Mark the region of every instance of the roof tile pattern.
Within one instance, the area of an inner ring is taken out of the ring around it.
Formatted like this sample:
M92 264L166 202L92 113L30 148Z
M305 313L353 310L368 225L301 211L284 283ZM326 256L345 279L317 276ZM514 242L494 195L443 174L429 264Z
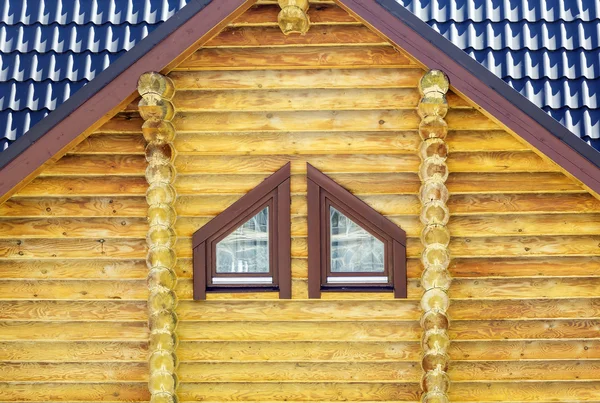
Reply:
M573 132L600 151L600 0L396 0L441 34L470 55Z
M172 16L186 4L188 0L2 0L0 4L0 151L4 150L7 146L53 110L156 28L159 24Z
M447 38L460 47L576 134L587 140L600 138L600 0L397 0ZM0 152L6 147L151 32L161 23L179 11L190 0L5 0L0 2ZM600 139L591 142L600 150Z

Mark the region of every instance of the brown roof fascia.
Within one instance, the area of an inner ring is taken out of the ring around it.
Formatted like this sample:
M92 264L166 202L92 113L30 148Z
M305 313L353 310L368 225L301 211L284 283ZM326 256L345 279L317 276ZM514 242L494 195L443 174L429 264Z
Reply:
M591 191L600 194L600 154L595 150L475 60L405 8L394 0L334 0L342 7L396 45L411 55L428 68L441 70L448 75L452 87L480 107L495 120L522 138L541 153L555 162L567 173L579 180Z
M191 53L218 33L232 20L252 6L258 0L192 0L182 9L77 93L16 141L5 151L0 154L0 205L23 187L43 170L45 166L58 160L73 146L109 120L118 112L135 99L138 79L141 74L149 71L168 72Z

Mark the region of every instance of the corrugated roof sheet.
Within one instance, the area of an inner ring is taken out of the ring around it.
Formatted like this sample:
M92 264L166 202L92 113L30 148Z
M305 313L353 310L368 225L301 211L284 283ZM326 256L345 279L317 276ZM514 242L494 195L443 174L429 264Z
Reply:
M600 151L600 0L396 0L506 82L576 134Z
M576 134L585 139L600 137L600 109L598 103L600 81L600 0L397 0L447 38L460 47ZM0 3L0 152L21 135L162 23L178 11L190 0L5 0ZM596 140L596 147L600 149L600 140Z

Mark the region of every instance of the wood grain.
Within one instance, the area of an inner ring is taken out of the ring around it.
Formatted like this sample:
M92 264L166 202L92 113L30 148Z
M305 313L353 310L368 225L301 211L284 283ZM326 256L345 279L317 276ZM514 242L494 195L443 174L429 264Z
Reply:
M229 71L220 69L201 71L172 71L168 75L173 81L178 90L255 90L262 89L267 90L290 89L332 89L337 88L352 89L375 88L416 88L423 71L418 67L397 69L390 68L382 69L373 68L357 69L337 69L279 70L253 70Z
M252 48L212 48L199 50L174 69L177 71L200 70L253 70L262 69L335 68L364 68L368 67L413 68L417 66L408 56L387 45L385 46L305 47L277 48L260 47Z
M36 197L13 197L0 206L0 215L4 217L28 217L32 218L43 217L146 217L147 205L144 196L130 197L109 196L103 197L43 197L46 195L40 195Z
M177 114L173 121L178 132L213 132L224 131L228 132L275 131L305 131L309 129L315 131L390 131L417 130L420 119L415 110L375 110L345 111L331 110L333 111L261 112L204 112L198 113L186 112ZM471 128L473 123L481 130L494 130L498 127L490 120L478 111L473 109L454 109L449 112L446 119L449 128L456 130Z
M38 320L43 321L48 320L52 321L57 320L87 320L91 321L98 320L118 320L122 321L135 320L147 320L146 301L58 301L42 300L38 301L30 300L0 300L0 320Z
M0 361L31 362L37 363L42 362L92 362L96 361L105 362L109 361L116 362L145 362L147 358L147 342L143 341L139 342L113 342L91 341L72 342L68 341L51 340L49 341L6 341L0 342Z
M147 381L148 377L148 369L146 363L112 363L108 362L104 363L35 363L20 362L16 363L4 363L0 364L2 368L0 372L0 382L50 382L54 383L69 382L112 382L116 381L129 382L133 381L138 382Z
M0 340L5 341L100 341L147 341L148 337L147 333L147 325L146 321L139 322L115 321L106 322L98 321L49 321L45 322L31 321L0 321Z
M356 19L349 15L346 11L334 4L320 4L316 7L309 7L308 11L308 15L312 26L323 24L332 24L357 23ZM252 7L232 22L231 25L236 26L259 25L259 26L268 25L277 25L277 16L281 9L276 5L261 5Z
M577 257L556 256L550 257L523 257L520 256L512 258L479 258L455 259L451 262L450 271L454 277L533 277L540 276L591 277L600 275L600 257L595 256Z
M147 220L142 218L45 218L0 218L0 238L96 238L100 237L113 238L141 238L145 237L148 227Z
M284 35L278 26L234 26L226 28L204 45L202 49L213 48L226 48L230 47L237 48L269 46L295 46L303 48L310 46L330 46L361 45L365 46L374 45L390 45L387 41L365 26L354 25L321 25L313 26L305 35Z

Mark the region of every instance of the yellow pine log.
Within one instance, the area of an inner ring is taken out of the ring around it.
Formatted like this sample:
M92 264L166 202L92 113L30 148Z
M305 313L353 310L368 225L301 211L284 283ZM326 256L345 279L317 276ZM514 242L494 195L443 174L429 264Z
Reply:
M144 196L124 197L114 197L110 196L102 197L43 197L46 195L41 194L37 197L12 197L4 203L0 205L0 216L5 217L118 217L145 217L147 212L147 204Z
M18 300L6 301L2 300L0 303L0 320L84 320L88 321L101 320L117 320L121 321L128 320L147 320L147 314L146 301L78 301L42 300L38 301L26 300Z
M66 402L83 401L125 402L142 401L148 401L150 398L146 382L117 382L95 383L37 383L0 383L0 396L7 401L26 402L51 402L62 401Z
M579 339L596 338L600 329L600 320L596 319L553 319L549 320L489 320L473 321L453 320L449 330L451 340L498 340L521 339Z
M173 122L178 132L212 132L223 131L227 132L270 131L305 131L309 129L313 131L391 131L414 130L418 128L420 119L415 110L371 110L349 111L330 110L326 111L268 112L186 112L178 113ZM474 109L451 109L446 118L450 130L467 130L476 128L480 130L497 130L498 126L480 112Z
M0 240L0 258L31 259L57 259L80 258L89 259L93 258L110 259L144 259L146 254L146 243L145 239L133 239L102 238L98 239L34 239L12 240Z
M332 341L412 341L420 339L420 328L417 320L413 321L375 322L366 321L340 322L331 321L293 322L243 321L245 322L197 321L180 321L178 329L178 335L182 341L194 340L215 341Z
M450 347L449 353L453 361L487 361L496 360L500 361L537 360L574 360L600 359L600 340L595 339L585 340L556 340L510 340L488 341L453 341Z
M92 134L82 141L71 150L72 153L83 154L120 154L127 155L131 154L140 155L144 155L145 141L142 135L135 134L131 135L123 134L114 134L110 135L96 134Z
M29 280L25 281L17 280L0 280L0 298L5 299L47 299L90 300L100 299L111 300L142 300L147 298L148 291L145 286L145 280L132 280L128 281L118 280Z
M9 259L0 259L0 278L5 279L66 279L109 280L144 280L147 275L147 266L145 260L110 260L92 259L88 260L84 259L70 260L21 260L17 261Z
M317 46L336 46L359 45L367 46L390 45L387 41L365 26L351 24L353 25L319 25L311 27L305 35L283 35L279 26L235 26L226 28L204 45L202 49L211 48L249 48L264 46L268 47L281 46L296 46L300 47Z
M187 71L173 71L168 74L179 91L192 90L237 90L262 89L266 90L283 89L329 89L340 88L351 89L374 88L416 88L422 73L421 69L415 67L398 69L389 68L385 69L369 68L364 69L300 70L255 70L229 71L225 70Z
M92 155L68 154L50 166L41 173L41 176L70 175L72 176L91 175L144 175L147 164L143 155L124 155L114 154Z
M47 196L54 197L61 196L65 197L78 196L140 196L145 195L147 184L144 176L91 176L87 177L77 176L64 177L56 176L48 176L46 177L39 177L35 179L18 192L17 196Z
M376 382L380 381L419 382L421 374L420 364L416 362L408 362L390 361L388 362L366 363L349 362L345 363L281 363L265 362L243 363L182 363L178 369L178 374L182 382L253 382L257 380L264 382L281 381L286 382Z
M585 360L563 361L525 361L509 362L505 361L501 362L453 362L449 372L449 374L453 382L483 381L507 381L511 380L520 381L538 381L545 380L566 381L589 380L596 380L600 378L600 361L596 360L585 361Z
M268 383L253 382L232 384L216 383L182 383L178 391L178 395L181 401L274 401L365 401L400 401L404 400L415 401L417 397L418 384L405 382L387 384L383 383L296 383Z
M587 256L583 257L576 256L528 257L517 256L510 258L477 258L453 259L449 269L454 277L509 277L562 276L573 277L578 276L585 277L600 276L600 257Z
M495 382L484 384L476 382L455 383L449 392L449 397L451 401L470 402L506 402L508 398L513 401L526 402L571 401L593 401L597 402L600 395L600 382L557 381L553 382L548 381L534 382L518 382Z
M44 340L61 341L148 341L147 321L91 321L0 321L0 340L5 341L42 341Z
M331 361L339 363L373 361L418 361L420 356L419 341L388 342L350 341L331 342L327 341L237 341L233 342L221 341L181 341L178 351L178 357L182 362L205 361L237 362L254 361L269 361L290 362Z
M316 132L273 132L201 133L180 133L175 140L175 146L180 155L244 155L315 154L342 153L389 154L415 154L421 139L416 131L343 132L330 133ZM507 133L502 131L450 131L448 141L449 147L454 152L467 152L492 151L508 152L527 151ZM108 144L103 148L97 147L98 150L106 149L110 150L112 146ZM95 136L110 138L111 134L99 134Z
M384 67L393 68L416 68L417 64L410 57L388 45L380 46L360 46L329 47L325 46L280 48L263 47L247 48L217 48L201 49L190 56L176 67L175 71L200 70L243 70L312 68L312 69Z
M91 341L70 342L66 341L49 340L47 341L6 341L0 342L0 361L41 362L87 362L91 361L132 362L146 362L148 353L147 348L147 341L133 342L113 342Z
M34 363L14 362L12 363L2 363L2 371L0 371L0 382L49 382L53 383L70 382L130 382L140 382L147 381L148 375L148 365L145 363L125 363L121 362L115 363L111 362L97 363L78 363L74 362L66 363Z
M0 238L94 238L102 237L121 238L142 238L146 236L148 225L146 219L140 218L47 218L42 217L38 218L0 218Z
M330 24L357 23L356 19L349 15L346 11L334 4L320 4L319 7L309 7L307 14L309 16L311 27L322 24ZM277 26L277 17L281 9L278 5L270 4L250 8L244 13L233 21L230 25L239 26L243 26L254 25L259 26L270 25Z
M416 88L380 89L318 89L279 90L216 91L178 91L174 97L173 102L178 112L219 112L242 111L248 112L261 111L309 111L332 110L365 110L388 109L414 109L421 96ZM471 108L467 102L455 95L449 98L449 104L451 108Z

